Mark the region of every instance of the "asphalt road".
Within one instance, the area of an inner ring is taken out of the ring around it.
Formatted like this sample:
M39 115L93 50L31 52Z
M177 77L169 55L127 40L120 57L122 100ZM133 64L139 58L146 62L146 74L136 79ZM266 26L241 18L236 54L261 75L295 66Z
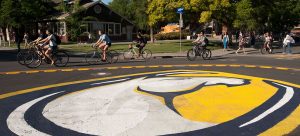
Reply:
M69 82L73 84L66 87L72 90L72 88L81 90L85 89L84 85L75 86L76 81L89 80L88 82L93 79L106 80L103 84L107 83L111 77L129 75L128 80L138 80L140 75L133 76L133 74L140 74L154 72L158 75L161 73L170 73L174 72L180 75L187 71L193 71L187 75L182 75L191 78L198 73L192 74L193 72L204 71L210 71L210 74L217 73L222 76L225 75L231 78L243 79L256 81L256 78L268 80L266 83L273 81L272 85L277 87L275 80L285 85L281 86L286 86L290 85L296 91L295 95L299 98L298 94L300 82L300 54L288 55L274 54L276 55L260 55L254 52L246 55L229 55L214 57L210 60L204 60L199 58L195 61L189 61L185 58L157 58L146 62L142 60L121 61L115 64L87 65L82 57L71 57L69 66L62 68L58 68L44 64L40 67L36 69L29 69L18 64L11 53L1 52L0 66L0 97L0 109L6 109L10 112L15 108L27 102L31 99L35 99L39 96L53 95L47 90L42 93L36 94L30 89L49 85L53 88L52 92L60 93L57 87L64 83ZM175 128L162 130L154 128L148 135L169 134L198 135L210 135L221 134L223 129L225 134L233 135L246 134L244 135L271 134L276 134L276 129L281 129L280 121L283 122L300 114L298 100L290 104L291 109L284 109L289 113L271 113L276 118L275 122L269 121L264 121L262 126L249 125L249 128L241 129L233 127L236 122L240 122L245 119L241 118L237 115L227 119L222 118L213 120L200 119L185 112L187 109L182 109L177 105L182 105L181 101L176 103L174 94L158 94L157 92L150 95L162 96L165 100L166 107L170 109L182 117L189 120L204 122L215 122L211 124L188 124L178 121L178 126L184 125L185 129L176 131ZM55 115L43 115L56 124L57 130L52 130L46 127L36 127L40 123L27 121L35 130L31 132L22 132L32 130L22 126L17 126L23 128L19 130L11 124L6 125L3 121L0 122L1 130L5 134L22 134L26 135L44 133L56 135L61 134L92 134L113 135L117 134L124 135L128 134L131 135L141 134L142 127L149 127L148 121L142 122L146 126L140 125L135 131L117 127L115 131L121 133L112 133L111 128L107 127L104 131L98 132L96 128L92 128L85 130L74 129L79 126L62 125L70 120L56 120ZM267 91L265 98L259 98L263 95L252 96L258 98L258 100L253 100L253 103L257 102L258 109L264 109L269 107L263 104L261 106L258 101L268 100L270 104L275 98L275 93L269 96ZM299 117L293 127L291 124L288 132L282 131L283 134L295 135L300 134ZM13 100L19 100L11 108L3 105ZM259 114L257 111L250 111L245 118ZM24 113L26 119L32 120L32 116L27 118L29 110ZM9 123L8 113L0 112L1 116L5 115ZM256 83L258 88L263 88L263 83ZM174 104L168 104L169 98L173 98ZM126 96L122 94L123 99L130 97L130 95ZM80 101L82 96L76 96ZM239 110L239 114L246 113ZM159 83L165 80L156 82L159 87ZM63 111L57 111L53 113L60 113ZM122 124L125 128L130 126ZM223 80L217 81L223 84ZM148 101L147 97L142 99ZM58 110L52 107L53 111ZM198 111L194 106L193 110ZM151 116L152 119L158 116ZM11 123L15 122L17 120L12 120ZM225 84L230 84L233 80ZM184 85L185 80L181 81ZM189 103L192 103L192 97ZM229 73L228 75L221 72ZM123 82L121 78L119 82ZM67 100L68 97L63 96ZM216 126L214 124L222 124ZM204 131L199 131L205 128Z

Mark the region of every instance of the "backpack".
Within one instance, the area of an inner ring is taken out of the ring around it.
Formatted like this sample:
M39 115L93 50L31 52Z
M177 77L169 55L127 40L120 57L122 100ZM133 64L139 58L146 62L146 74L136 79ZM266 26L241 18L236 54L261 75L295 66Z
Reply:
M56 34L54 34L54 36L56 40L55 41L57 45L61 44L61 40L59 36Z
M204 40L205 44L208 44L209 42L208 38L206 36Z

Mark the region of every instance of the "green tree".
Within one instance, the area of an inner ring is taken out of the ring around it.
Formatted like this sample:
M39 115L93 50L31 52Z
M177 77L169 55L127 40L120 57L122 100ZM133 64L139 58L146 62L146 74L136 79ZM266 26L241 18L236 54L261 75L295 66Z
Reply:
M125 17L129 20L131 20L138 29L146 29L148 28L147 25L148 18L146 14L146 12L148 1L146 0L113 0L110 4L109 2L109 7L121 15Z
M238 1L236 8L236 20L234 20L234 27L244 31L251 31L255 30L258 26L257 19L256 21L255 16L253 16L255 12L255 9L253 8L251 0L243 0L239 2Z

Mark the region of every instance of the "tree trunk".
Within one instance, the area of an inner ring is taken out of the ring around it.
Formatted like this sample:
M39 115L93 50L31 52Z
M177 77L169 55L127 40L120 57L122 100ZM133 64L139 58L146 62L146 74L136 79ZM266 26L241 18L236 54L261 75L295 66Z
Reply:
M154 43L154 37L153 32L153 28L154 27L150 26L150 33L151 43Z

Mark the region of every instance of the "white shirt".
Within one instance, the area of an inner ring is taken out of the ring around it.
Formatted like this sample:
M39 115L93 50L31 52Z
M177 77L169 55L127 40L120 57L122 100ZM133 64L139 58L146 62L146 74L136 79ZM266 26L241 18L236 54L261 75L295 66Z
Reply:
M287 45L289 43L295 43L294 39L288 34L287 34L283 42L284 45Z
M49 44L51 46L57 46L56 39L54 35L52 34L48 36L49 37L46 37L50 39Z

